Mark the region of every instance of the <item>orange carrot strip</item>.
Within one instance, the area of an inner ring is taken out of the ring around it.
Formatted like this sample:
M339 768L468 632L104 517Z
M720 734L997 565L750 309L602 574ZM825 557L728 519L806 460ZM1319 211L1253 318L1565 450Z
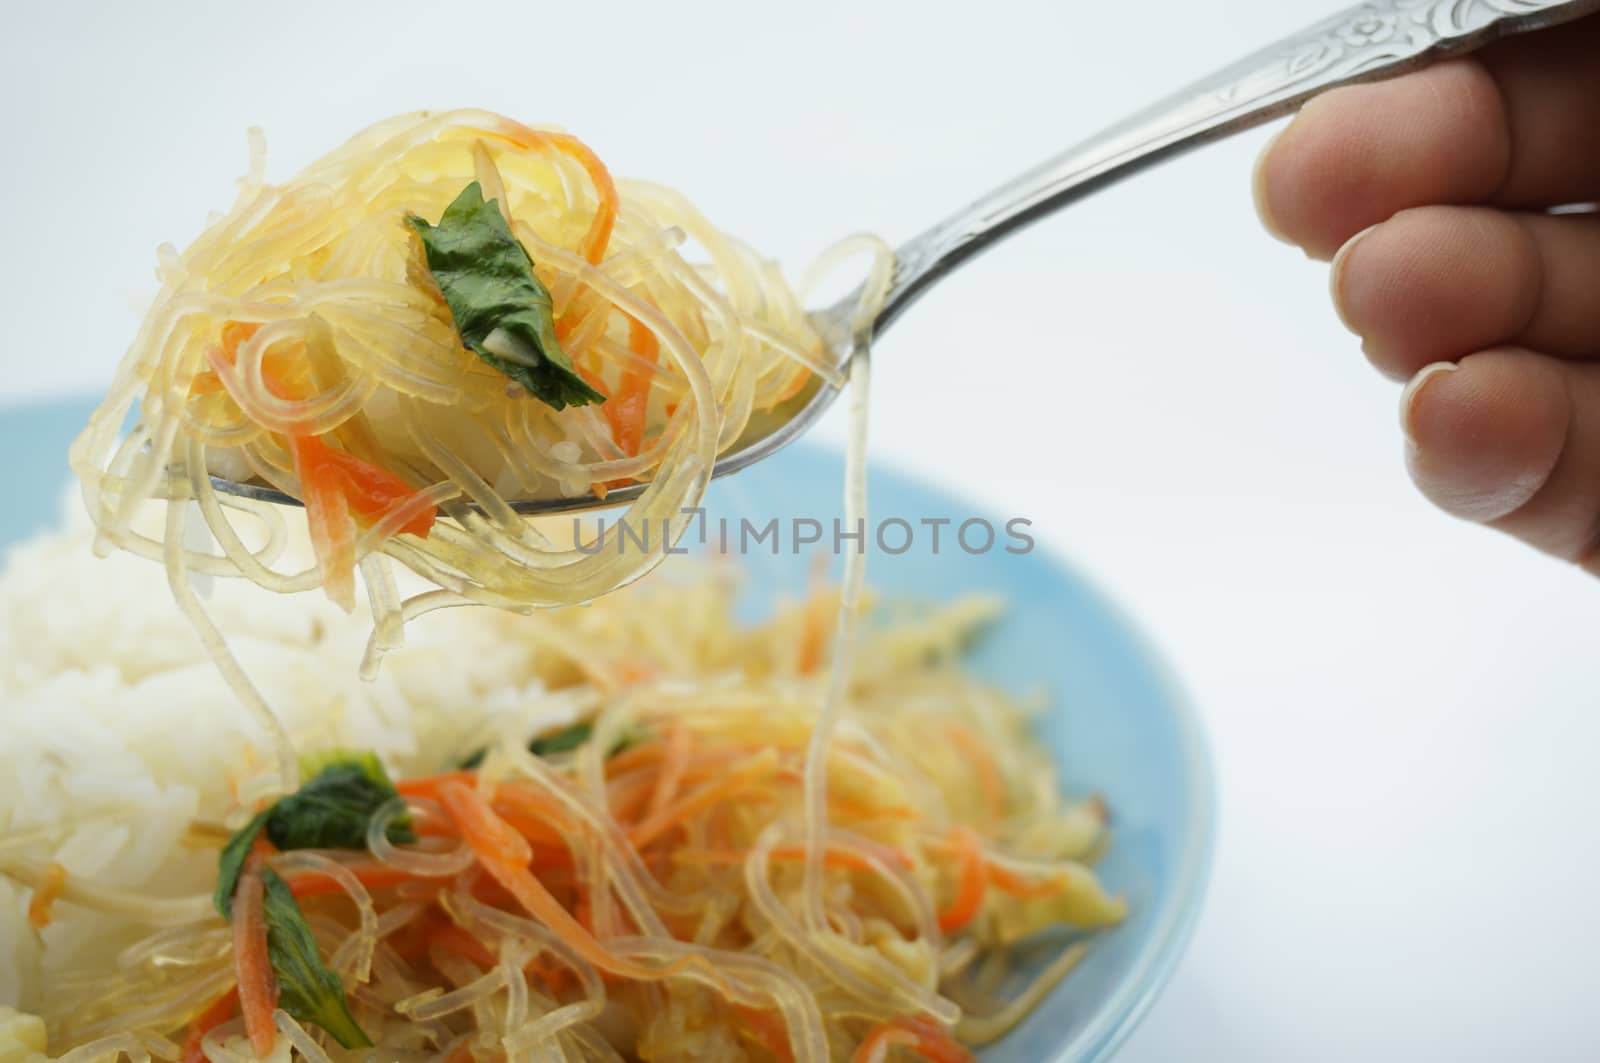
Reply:
M476 781L476 773L468 770L460 770L428 776L399 780L394 784L397 791L401 796L437 799L440 789L449 782L462 782L472 786Z
M327 457L332 448L318 444L311 436L290 436L290 449L306 512L311 540L322 572L325 594L347 611L353 610L355 601L354 585L356 528L337 468Z
M549 148L564 154L578 162L589 177L597 196L597 209L588 231L580 243L579 251L591 265L596 265L603 259L619 209L619 200L615 185L607 168L589 147L577 138L568 134L532 129L515 122L508 122L497 132L501 137L519 146L531 148Z
M543 816L516 802L497 799L491 804L495 812L512 826L526 839L536 847L536 863L542 866L550 862L545 854L558 851L565 852L565 842L561 835L551 827Z
M860 1043L852 1058L852 1063L877 1063L885 1058L887 1050L894 1045L914 1046L916 1042L915 1035L901 1028L894 1022L875 1025Z
M314 553L323 575L324 589L328 597L347 611L354 610L355 528L334 464L324 459L329 447L316 445L308 435L290 434L288 443L296 477L299 481ZM235 362L238 344L254 333L259 326L229 321L222 329L223 350L208 350L207 356L220 379L224 368ZM282 397L294 397L285 387L273 378L266 378L269 389Z
M952 840L956 843L959 862L957 877L957 891L949 906L939 913L938 924L942 931L949 932L964 926L977 915L983 902L987 881L985 862L977 836L965 827L957 827L952 833Z
M256 1056L264 1060L273 1050L278 1035L272 1014L277 1005L278 990L270 964L264 915L264 885L259 857L253 855L247 859L236 890L232 911L234 956L239 999L247 1033Z
M614 776L626 774L635 769L660 760L664 755L664 744L657 740L652 735L605 760L604 768L608 776Z
M337 468L353 510L369 524L377 522L399 508L409 505L417 510L398 530L425 538L430 531L437 515L437 507L423 503L423 492L389 471L349 453L328 446L318 437L318 442L328 450L324 458Z
M642 771L611 781L608 786L607 798L612 817L620 823L626 823L638 820L644 811L655 786L656 777L652 777L648 771Z
M930 1063L973 1063L974 1057L970 1051L956 1040L949 1031L929 1020L922 1018L906 1018L899 1020L902 1027L912 1032L918 1038L915 1047Z
M399 531L426 537L437 514L437 507L426 504L420 491L389 471L331 446L320 436L296 434L290 438L291 455L295 460L298 477L302 461L316 464L320 475L325 464L336 470L338 482L355 514L370 524L376 522L401 506L410 505L418 511L409 517ZM292 369L292 361L270 351L263 359L263 378L272 392L282 398L303 397L282 382ZM227 321L221 331L221 360L230 366L236 364L238 347L260 329L258 324ZM214 369L211 375L221 387L220 367L213 358Z
M598 203L596 213L586 234L580 244L580 252L591 265L597 265L604 257L619 210L619 197L613 180L607 168L590 148L577 138L567 134L553 133L538 133L539 140L574 159L583 167L595 188Z
M771 1009L761 1009L735 1004L732 1010L745 1027L745 1032L772 1057L780 1063L794 1063L794 1058L788 1035L787 1027L780 1014Z
M438 798L456 822L464 838L473 849L481 866L529 913L591 963L610 973L636 979L657 977L664 973L623 961L612 954L557 901L527 866L532 854L527 841L493 811L487 800L476 790L460 782L448 782L440 787Z
M641 359L648 362L648 366L630 363L623 372L619 388L601 408L610 425L614 439L625 454L633 457L639 453L642 444L651 383L659 353L659 343L654 332L629 315L629 348Z
M656 816L676 796L683 780L691 750L689 731L679 722L675 722L669 730L666 739L666 754L656 778L646 809L646 816Z
M541 979L552 995L559 995L569 983L572 976L566 968L552 963L546 963L542 961L533 961L524 969Z
M758 756L726 774L716 778L684 796L633 827L629 832L629 839L636 848L642 848L685 820L729 797L771 771L774 765L774 758L770 756Z
M459 1044L454 1048L446 1058L444 1063L470 1063L473 1059L472 1045L474 1038L466 1035Z
M1004 813L1006 800L1006 787L997 766L980 739L970 728L959 722L953 722L947 725L947 731L957 747L969 756L988 810L991 816L998 818Z
M361 884L369 890L389 888L407 882L425 878L383 863L365 863L345 865ZM290 890L297 899L315 896L344 892L344 887L332 876L319 872L302 872L285 878Z
M54 904L64 887L67 877L66 869L58 862L52 861L47 866L40 881L35 887L27 908L27 917L30 925L37 929L42 929L50 924Z
M182 1049L181 1063L206 1063L207 1058L203 1050L203 1039L210 1031L231 1019L238 1007L237 991L231 988L220 996L189 1024Z
M497 785L492 799L518 809L526 814L540 818L549 827L538 837L529 840L555 845L564 846L566 842L560 832L561 827L572 827L572 819L567 809L549 797L536 785L520 781L510 781Z
M833 611L825 608L822 598L813 595L804 608L804 623L797 665L798 671L805 675L815 672L822 663L827 641L827 613Z
M855 1063L869 1063L883 1058L887 1048L893 1045L907 1046L931 1063L973 1063L972 1053L954 1039L949 1032L932 1022L922 1018L902 1017L873 1027L860 1044L852 1058Z
M493 967L498 961L498 957L479 939L455 924L447 924L434 930L430 936L430 944L467 959L485 968Z

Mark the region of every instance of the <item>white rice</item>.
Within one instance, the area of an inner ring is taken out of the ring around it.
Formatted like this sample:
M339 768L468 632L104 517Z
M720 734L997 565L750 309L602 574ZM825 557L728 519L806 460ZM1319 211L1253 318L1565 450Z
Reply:
M104 560L93 556L87 523L75 498L67 507L66 531L38 537L10 551L0 590L0 856L59 861L72 874L92 876L98 884L170 896L208 893L215 875L215 854L190 851L180 841L193 817L215 821L235 806L232 785L270 765L269 753L172 601L161 566L120 552ZM506 728L523 733L572 718L578 707L571 697L546 693L533 677L538 650L515 634L519 618L479 608L439 612L407 627L407 644L387 655L377 681L365 684L355 674L371 623L362 610L347 616L318 594L277 596L240 581L218 581L206 603L239 658L303 750L331 746L372 749L396 772L437 770ZM26 921L28 890L0 874L0 1063L30 1058L28 1024L7 1010L40 1008L42 987L105 962L121 944L114 920L77 910L38 933Z

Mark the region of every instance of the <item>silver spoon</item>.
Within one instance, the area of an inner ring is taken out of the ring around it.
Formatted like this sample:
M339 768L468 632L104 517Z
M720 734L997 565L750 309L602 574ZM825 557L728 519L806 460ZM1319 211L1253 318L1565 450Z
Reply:
M1010 181L897 248L894 279L868 334L877 336L934 283L984 249L1037 220L1116 181L1183 152L1285 115L1311 98L1335 87L1396 76L1446 58L1466 54L1498 39L1566 22L1600 10L1600 0L1373 0L1347 10L1265 48L1197 82ZM779 450L808 429L833 402L839 391L815 378L798 396L753 424L717 462L712 475L719 477L744 469ZM809 318L840 367L846 364L856 348L851 326L859 291ZM643 483L611 490L603 503L591 496L512 501L512 509L525 514L577 511L627 503L644 491ZM212 477L218 491L297 506L294 498L273 489Z

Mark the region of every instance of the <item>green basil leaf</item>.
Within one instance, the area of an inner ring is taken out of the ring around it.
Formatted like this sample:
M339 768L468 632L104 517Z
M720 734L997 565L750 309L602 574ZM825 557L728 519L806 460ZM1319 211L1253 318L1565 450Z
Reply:
M444 296L464 345L486 362L554 409L605 402L606 396L589 385L573 367L556 337L551 295L535 274L530 256L515 237L494 200L484 202L480 185L475 180L446 208L437 226L413 214L407 220L420 236L429 269Z
M279 850L310 849L366 849L366 831L374 812L398 795L375 755L338 753L320 757L306 766L321 768L295 793L279 800L272 808L265 826L268 837ZM402 817L390 825L386 837L397 845L416 841L407 817Z
M537 736L528 743L528 750L535 755L542 756L570 752L577 749L592 736L592 722L582 721L547 735ZM607 757L614 756L639 742L641 737L635 730L628 730L619 736L607 752ZM475 770L482 765L487 751L480 748L458 762L460 770Z
M219 874L213 897L215 907L225 919L231 919L233 898L244 862L249 855L256 839L264 828L271 811L267 809L258 813L246 824L232 835L224 846L219 857Z
M373 1043L350 1014L341 979L323 964L313 935L287 883L271 869L264 869L264 919L267 930L268 955L279 990L279 1006L299 1022L319 1026L344 1048L370 1047Z
M586 721L573 724L563 729L544 736L535 737L528 745L529 751L537 756L545 756L573 751L588 741L592 734L592 724Z

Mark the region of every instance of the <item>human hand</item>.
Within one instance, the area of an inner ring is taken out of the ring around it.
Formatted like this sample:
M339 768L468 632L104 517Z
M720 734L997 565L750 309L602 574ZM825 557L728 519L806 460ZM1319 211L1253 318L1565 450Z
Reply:
M1477 54L1383 83L1343 88L1312 100L1263 154L1256 173L1257 206L1267 228L1317 259L1332 259L1330 284L1335 307L1377 369L1408 383L1401 399L1410 473L1422 492L1447 511L1503 530L1600 575L1600 214L1551 211L1600 200L1600 17L1493 45Z

